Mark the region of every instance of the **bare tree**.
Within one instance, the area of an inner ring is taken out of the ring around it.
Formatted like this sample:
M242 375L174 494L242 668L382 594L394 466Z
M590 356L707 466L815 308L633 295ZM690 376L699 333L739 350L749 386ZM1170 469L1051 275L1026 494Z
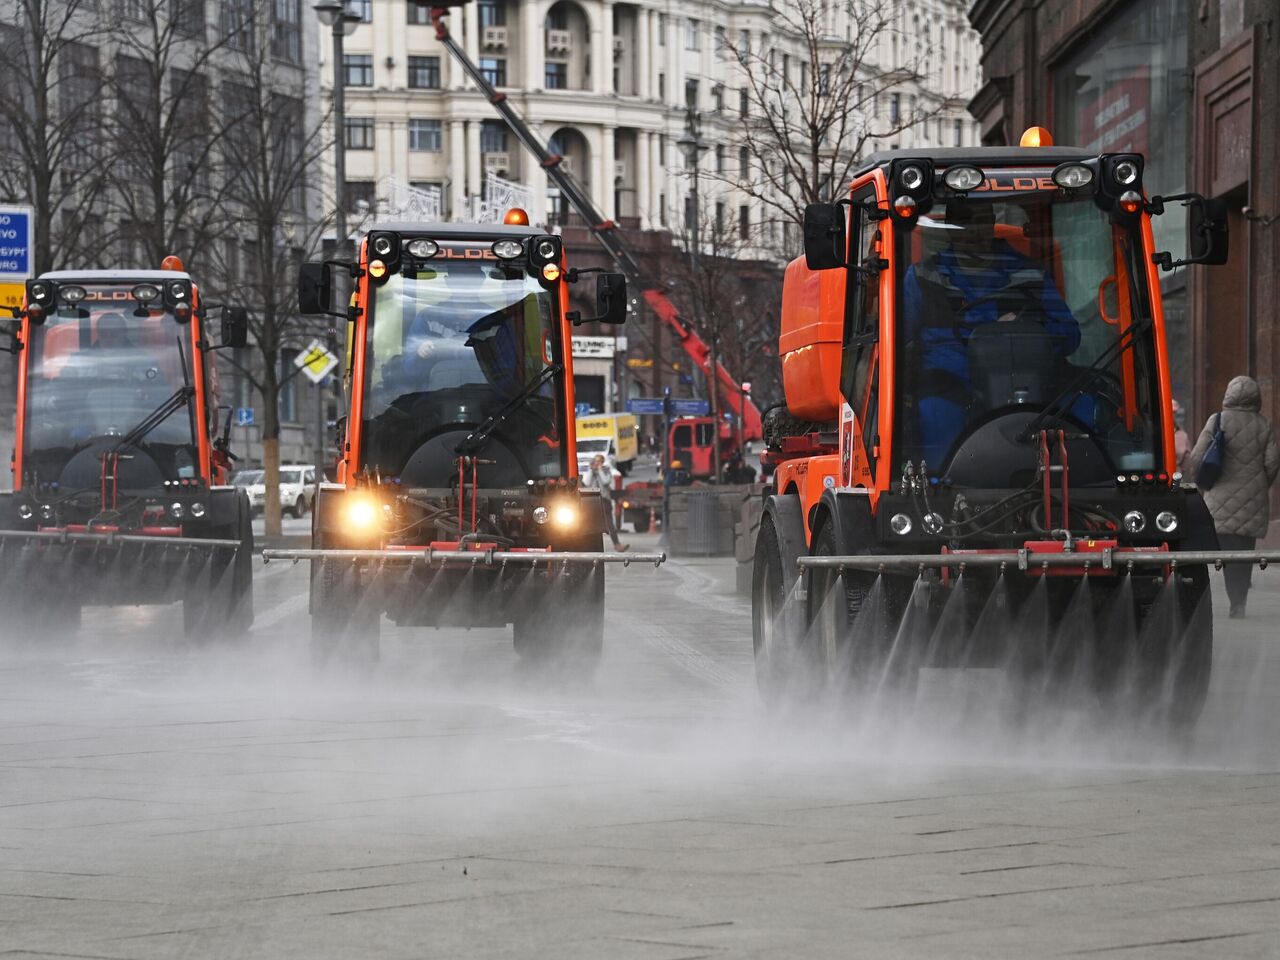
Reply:
M898 25L901 5L872 0L787 0L771 3L774 41L752 44L726 39L725 54L737 63L741 80L739 170L702 175L729 183L756 201L767 224L801 223L806 204L828 201L848 184L869 142L889 139L935 115L943 104L908 94L924 83L927 49Z
M263 412L262 435L266 493L266 528L269 535L280 532L279 473L280 402L287 375L282 372L282 359L290 349L302 349L313 336L327 333L326 327L299 316L296 309L296 280L300 263L318 243L322 223L310 222L307 189L317 179L319 159L331 144L320 117L308 117L305 103L306 79L300 67L287 62L300 54L290 34L276 29L271 0L235 0L235 23L224 23L228 38L221 98L226 122L218 150L227 181L220 208L229 233L209 248L215 274L221 277L224 297L249 309L251 347L231 362L261 398Z
M167 254L178 254L191 266L208 247L221 225L213 215L227 191L228 179L220 172L218 148L227 131L214 108L213 82L221 61L219 54L237 35L226 29L226 10L243 6L238 0L227 3L217 24L207 24L204 0L122 0L115 38L116 51L111 86L117 161L110 166L114 185L112 197L127 258L142 261L135 265L156 267Z
M103 72L97 47L109 32L95 0L3 0L0 4L0 140L0 199L30 204L34 208L35 232L34 268L38 273L63 265L89 266L99 262L105 237L101 214L111 150L100 94Z

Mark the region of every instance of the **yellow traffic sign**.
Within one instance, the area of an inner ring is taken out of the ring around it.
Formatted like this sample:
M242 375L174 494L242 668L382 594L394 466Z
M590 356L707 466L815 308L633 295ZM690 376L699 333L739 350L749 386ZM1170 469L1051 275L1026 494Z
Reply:
M296 358L295 363L308 378L316 383L320 383L338 364L338 357L333 354L322 341L316 339Z
M25 282L5 282L0 284L0 308L21 308L25 293Z

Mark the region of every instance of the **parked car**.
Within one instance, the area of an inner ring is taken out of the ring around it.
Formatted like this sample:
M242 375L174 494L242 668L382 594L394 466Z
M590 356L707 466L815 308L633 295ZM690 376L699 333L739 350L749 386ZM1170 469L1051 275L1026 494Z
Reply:
M281 509L296 518L302 517L311 509L314 497L315 469L313 465L297 464L283 464L279 471L279 489ZM265 471L258 469L241 470L231 479L234 484L245 489L249 497L251 508L255 515L265 511Z

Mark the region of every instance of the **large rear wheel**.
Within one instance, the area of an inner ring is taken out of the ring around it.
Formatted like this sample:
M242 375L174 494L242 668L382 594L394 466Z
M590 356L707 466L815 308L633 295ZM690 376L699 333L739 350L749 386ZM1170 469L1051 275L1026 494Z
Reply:
M783 554L773 515L765 514L761 521L754 552L752 576L752 622L755 668L758 690L766 704L774 708L783 703L794 690L793 685L797 679L797 649L803 638L804 628L801 606L791 594L797 578L785 576Z

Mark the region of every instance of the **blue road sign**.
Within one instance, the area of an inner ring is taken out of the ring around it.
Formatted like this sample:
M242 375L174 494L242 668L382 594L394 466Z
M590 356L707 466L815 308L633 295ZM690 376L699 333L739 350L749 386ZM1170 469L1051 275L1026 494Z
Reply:
M33 259L32 212L30 207L0 207L0 280L25 280L32 275Z
M575 403L575 415L579 417L590 415L594 410L593 406L589 403L581 402Z
M710 409L709 401L704 399L675 399L672 403L674 413L679 416L704 416L708 414Z
M243 408L237 408L235 414L235 423L240 426L247 426L255 424L254 412L254 408L248 407Z
M626 405L628 412L638 415L662 415L664 411L664 402L662 398L629 398Z

